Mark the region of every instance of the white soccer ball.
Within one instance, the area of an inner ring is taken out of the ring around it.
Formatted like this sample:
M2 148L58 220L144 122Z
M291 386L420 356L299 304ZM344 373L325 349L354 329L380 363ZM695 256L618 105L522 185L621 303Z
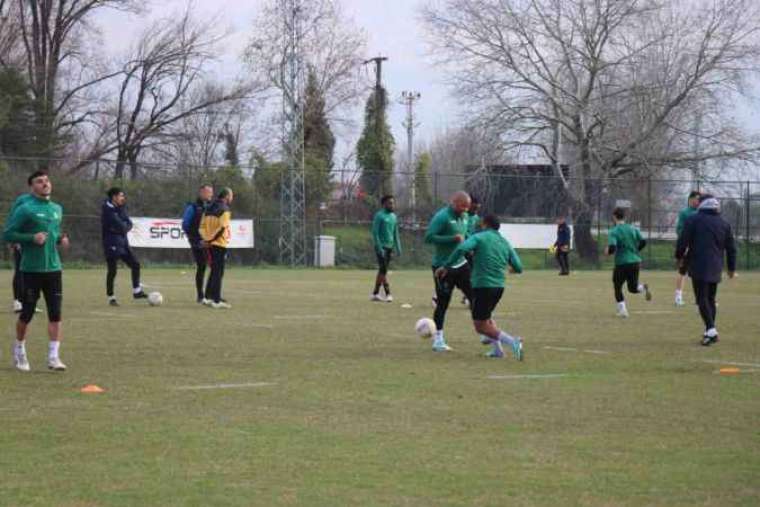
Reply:
M161 293L157 292L152 292L148 294L148 303L152 306L160 306L163 302L163 297Z
M416 322L415 327L415 331L420 337L424 339L432 337L437 330L436 325L432 319L428 318L421 318Z

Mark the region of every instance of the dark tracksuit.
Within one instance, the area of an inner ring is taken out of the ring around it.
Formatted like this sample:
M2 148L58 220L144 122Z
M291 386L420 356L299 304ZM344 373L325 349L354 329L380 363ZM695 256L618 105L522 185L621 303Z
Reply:
M569 259L569 249L571 241L571 234L569 226L566 224L559 224L557 231L557 239L555 243L557 261L560 267L560 274L565 275L570 274Z
M131 277L133 290L140 287L140 265L129 247L127 233L132 229L133 225L126 212L125 208L114 205L110 200L105 200L102 206L101 213L102 237L103 247L107 265L107 296L112 297L114 293L114 282L117 272L117 264L120 259L131 269Z
M182 227L190 245L193 257L196 264L196 273L195 280L197 296L198 301L204 299L204 283L206 268L208 262L206 249L201 244L202 239L199 231L201 220L209 203L199 199L194 203L188 203L183 214L183 218Z
M686 220L683 232L679 238L676 253L676 257L680 260L685 260L688 266L700 314L707 330L714 328L717 313L716 300L717 289L722 277L724 262L723 258L725 253L729 272L734 272L736 268L736 249L733 235L730 224L724 220L716 210L701 210Z

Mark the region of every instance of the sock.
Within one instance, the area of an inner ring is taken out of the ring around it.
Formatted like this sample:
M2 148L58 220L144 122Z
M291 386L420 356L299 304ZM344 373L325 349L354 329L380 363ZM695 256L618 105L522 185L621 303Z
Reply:
M499 340L492 340L491 345L492 343L492 351L495 353L502 355L504 354L504 351L502 347L502 342Z
M108 301L111 301L116 300L116 297L113 295L109 296L108 297Z
M61 342L53 340L49 341L49 359L57 358L59 353L59 349L60 343Z
M144 291L143 290L143 289L141 285L133 289L133 294L138 294Z
M718 336L718 334L717 329L713 327L707 330L706 335L707 336L711 338Z
M444 344L445 342L444 335L442 330L437 330L434 335L434 345L439 344Z
M682 290L676 290L675 292L675 296L678 300L682 299L683 295L683 294Z
M639 284L638 289L637 287L637 292L639 293L643 293L645 292L645 288L643 284Z
M390 288L389 284L388 283L384 283L383 286L386 296L391 295Z
M622 302L618 302L617 305L618 311L626 311L626 304L623 300Z
M511 347L512 347L515 341L516 341L515 338L503 331L500 331L499 336L498 342L500 342L500 344L507 345Z
M25 342L16 340L15 345L14 351L17 352L23 352L25 349Z

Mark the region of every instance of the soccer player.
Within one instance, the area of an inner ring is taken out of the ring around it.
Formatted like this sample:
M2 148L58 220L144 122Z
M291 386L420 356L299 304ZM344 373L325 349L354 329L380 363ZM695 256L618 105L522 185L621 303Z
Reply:
M718 200L709 194L701 195L697 213L686 220L677 247L676 255L678 259L686 259L700 314L705 325L705 330L701 343L704 347L719 342L719 335L715 325L717 313L716 298L718 286L722 277L724 254L727 260L728 276L733 279L736 275L736 249L731 227L720 215L720 205Z
M699 205L700 197L700 191L693 191L689 193L687 206L679 212L676 228L677 236L679 240L683 232L684 226L687 219L697 213L697 209ZM676 280L675 301L676 306L684 306L683 295L683 285L688 272L688 267L686 263L687 256L685 254L678 262L678 272Z
M432 218L425 234L425 242L434 246L434 252L432 262L432 268L436 294L436 307L433 318L437 329L432 346L434 352L444 352L452 350L445 341L443 330L446 312L448 308L454 288L458 287L464 293L468 300L472 302L470 279L470 269L463 253L457 254L446 271L446 275L440 278L435 275L436 270L444 265L450 259L458 244L464 242L468 226L466 212L470 206L470 197L465 191L457 191L452 197L449 205L439 210Z
M197 300L198 303L203 303L204 297L204 282L207 263L206 251L202 244L202 240L199 229L202 217L212 200L214 195L212 186L208 184L204 184L199 187L197 201L187 203L183 213L182 228L189 242L194 260L196 264L196 271L195 280Z
M219 193L217 199L208 207L201 220L199 231L203 240L203 244L207 247L210 264L210 273L205 292L205 304L215 309L228 309L232 306L222 299L222 287L227 251L227 246L231 237L231 214L230 207L234 196L231 188L223 188Z
M477 198L471 196L471 203L467 213L468 219L468 223L467 236L468 238L474 234L480 229L481 223L481 218L479 215L481 204Z
M381 200L382 207L374 216L372 227L372 234L374 247L378 263L378 271L375 282L374 290L371 296L371 301L385 301L389 303L393 301L387 276L388 270L394 249L397 255L401 255L401 247L397 217L394 212L395 206L395 198L391 195L384 195ZM385 293L385 300L379 294L381 285Z
M560 216L557 220L557 239L555 242L554 247L556 251L556 258L560 268L559 276L567 276L570 274L569 255L571 240L571 232L564 216Z
M626 319L629 315L622 289L623 285L627 284L629 293L644 293L647 301L651 301L652 295L647 284L639 283L640 264L642 260L639 253L646 245L646 241L642 236L639 230L625 222L625 210L617 207L613 212L613 218L615 225L609 232L608 237L607 255L615 255L615 266L613 274L613 281L615 297L617 304L617 315Z
M108 304L112 306L120 306L114 294L114 284L117 271L117 265L119 260L123 261L131 270L131 275L133 299L144 299L148 297L144 291L140 282L141 266L131 250L128 242L127 233L132 229L133 225L126 211L126 196L122 189L114 186L107 191L107 197L104 201L101 208L102 242L107 265L106 287Z
M23 277L20 269L22 254L21 245L13 242L10 246L12 251L14 260L14 272L12 284L13 290L13 311L18 314L22 311L23 287ZM17 208L34 199L31 191L19 195L14 202L8 215L10 217Z
M58 248L68 249L69 241L67 235L61 233L62 207L50 200L52 185L47 173L43 171L37 171L29 176L28 181L31 187L32 199L16 208L8 220L4 233L4 241L21 244L23 251L20 267L24 285L22 308L16 327L16 341L13 352L15 368L25 372L31 371L25 347L28 326L32 319L41 292L44 296L48 314L48 333L49 337L48 368L55 371L65 371L66 365L61 361L59 353L62 336L61 314L62 306L62 268Z
M473 252L471 284L472 288L471 312L474 326L477 333L493 346L487 357L500 358L504 357L503 345L509 346L518 362L523 359L523 343L521 338L512 336L500 329L491 317L504 292L506 271L508 267L516 273L522 273L522 264L519 257L508 241L499 234L500 222L496 215L488 214L482 220L482 231L469 237L464 243L459 244L443 265L437 269L436 274L441 279L446 278L448 269L456 264L461 256L468 252Z

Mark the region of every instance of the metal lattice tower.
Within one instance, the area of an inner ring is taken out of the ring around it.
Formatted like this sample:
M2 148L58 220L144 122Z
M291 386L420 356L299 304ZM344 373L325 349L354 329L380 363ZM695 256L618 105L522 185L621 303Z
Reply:
M303 0L281 0L280 4L284 33L284 56L282 65L283 101L283 159L286 164L286 169L281 184L280 262L287 265L297 266L306 264L305 190L304 175L304 86L304 67L302 51L303 34L302 30Z

